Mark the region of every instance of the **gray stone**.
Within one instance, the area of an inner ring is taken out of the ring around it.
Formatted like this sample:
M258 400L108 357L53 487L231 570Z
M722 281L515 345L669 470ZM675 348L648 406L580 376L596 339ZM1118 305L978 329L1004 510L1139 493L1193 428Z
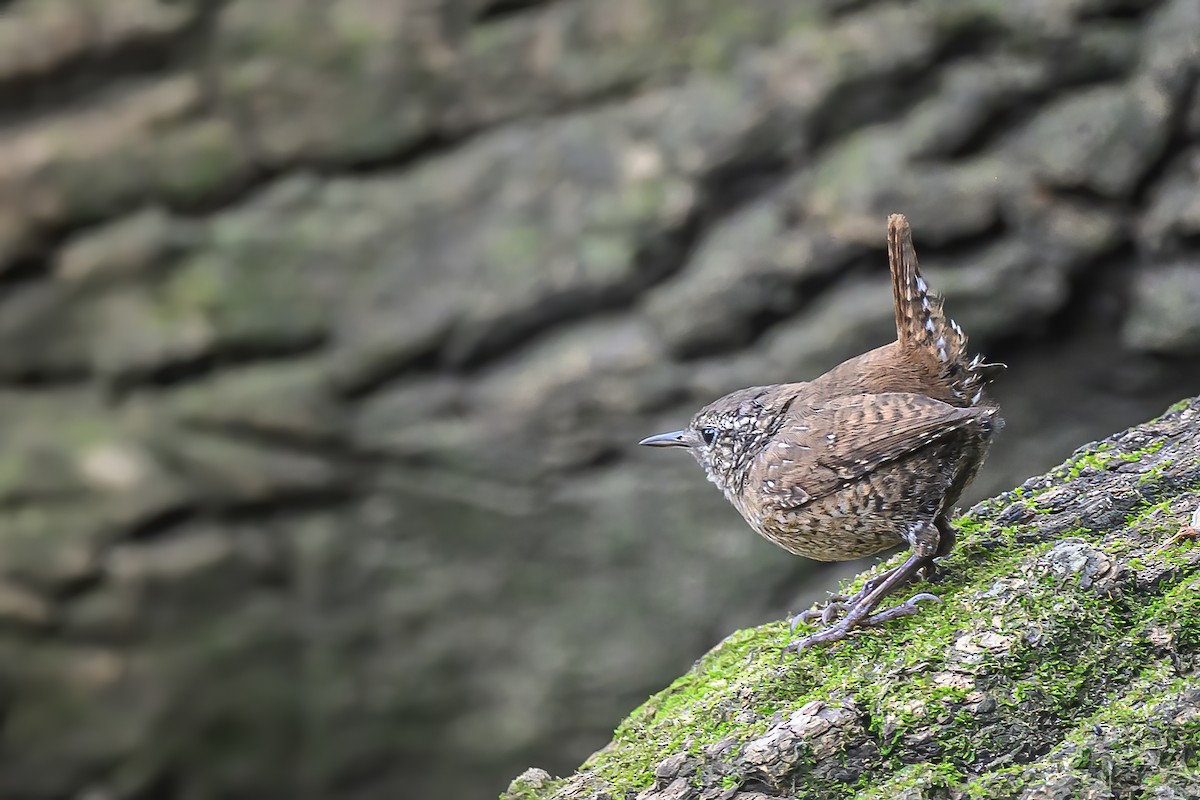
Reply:
M1200 261L1188 263L1181 263L1140 271L1135 277L1133 302L1123 329L1123 337L1130 347L1150 352L1179 354L1200 353Z

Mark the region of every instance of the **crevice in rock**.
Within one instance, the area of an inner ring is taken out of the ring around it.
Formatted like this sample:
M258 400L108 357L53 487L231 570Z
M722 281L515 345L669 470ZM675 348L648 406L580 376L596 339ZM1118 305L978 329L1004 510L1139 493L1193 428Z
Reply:
M66 365L44 364L25 364L20 366L0 365L0 388L18 390L40 391L76 387L94 382L95 375L90 368L82 364Z
M374 463L378 460L370 454L357 449L346 439L330 434L311 433L276 427L270 427L253 421L234 419L221 419L194 417L185 417L180 421L184 427L195 432L235 440L241 443L257 445L266 449L287 451L316 457L341 464L345 467L355 463Z
M959 22L936 28L938 36L930 66L935 72L942 72L952 62L967 58L976 58L988 54L1002 44L1008 32L1001 21L993 17L984 15L970 16Z
M444 342L444 337L439 337L417 351L407 350L378 358L369 367L365 367L336 380L335 390L339 399L349 402L361 400L401 377L433 374L439 369L439 354Z
M195 522L206 521L224 524L266 521L279 518L288 518L339 508L356 499L360 493L348 482L319 485L277 486L257 497L218 497L194 498L162 508L116 530L108 543L143 543L167 538L180 528Z
M50 270L49 258L30 253L11 260L0 271L0 293L7 294L25 284L39 281L45 278Z
M1003 31L988 20L980 19L952 28L941 30L932 50L921 62L904 65L899 69L885 74L866 74L845 82L823 97L809 116L813 121L810 130L813 149L820 149L830 142L839 140L852 131L892 121L908 113L922 101L934 94L941 76L952 62L967 58L977 58L993 49Z
M920 66L911 66L885 79L875 74L864 75L841 84L825 95L808 116L811 151L821 151L851 132L893 120L911 111L918 101L932 92L934 75L933 63Z
M1191 107L1200 97L1200 77L1195 73L1189 73L1186 84L1178 91L1178 96L1173 98L1167 125L1168 133L1160 154L1148 167L1128 194L1130 204L1136 207L1143 206L1152 190L1168 174L1168 169L1187 148L1191 141L1188 129L1188 117Z
M146 779L140 786L124 795L125 800L174 800L181 796L181 788L183 781L164 766L154 775Z
M119 80L152 76L189 66L211 31L214 22L226 0L190 4L193 16L179 29L168 32L144 32L109 45L89 48L50 65L38 72L22 72L0 79L0 126L28 117L43 115L53 110L69 106L83 99L96 96Z
M738 794L745 793L761 795L770 798L786 798L790 796L763 781L755 778L750 778L740 784L737 789Z
M1081 183L1061 183L1045 182L1040 185L1040 189L1054 198L1074 202L1080 205L1107 208L1113 208L1122 206L1124 201L1107 196L1091 186Z
M200 506L194 501L167 506L149 514L127 525L118 531L119 541L144 542L159 539L183 525L196 519L200 512Z
M979 120L971 132L953 147L938 152L936 156L928 159L932 163L963 161L979 156L997 145L1036 116L1038 109L1052 102L1062 96L1105 85L1126 78L1127 74L1115 68L1110 71L1094 70L1086 74L1055 76L1044 86L1022 91L1016 91Z
M1083 327L1092 328L1092 325L1081 325L1081 320L1088 320L1112 330L1116 329L1123 318L1129 301L1129 273L1126 265L1137 260L1133 245L1126 237L1111 251L1097 258L1090 264L1073 270L1068 276L1068 289L1066 299L1061 308L1045 320L1044 333L1054 340L1063 339L1078 333ZM1038 331L1028 331L1031 337L1037 336Z
M476 15L475 20L477 24L486 24L499 21L552 5L557 4L560 0L491 0L481 7Z
M85 490L76 488L56 488L54 489L38 489L34 490L22 489L0 493L0 511L12 512L49 506L61 509L72 505L82 506L93 502L95 498Z
M827 14L829 19L835 20L855 14L870 6L878 4L878 0L825 0L821 5L823 11Z
M955 145L939 152L928 160L934 163L941 163L946 161L965 160L979 156L992 147L997 141L1030 119L1030 111L1045 101L1051 95L1031 92L1014 98L1011 102L1000 104L978 120L973 130Z
M182 219L201 219L229 212L280 180L297 173L308 173L325 180L359 176L379 177L391 172L401 173L424 161L440 157L466 145L478 135L492 129L470 129L451 134L435 130L410 141L401 142L389 151L372 155L336 157L309 156L272 164L253 163L235 178L205 193L184 199L154 196L152 200Z
M659 232L643 240L637 248L634 257L634 278L624 284L600 288L579 287L566 290L554 295L540 297L528 305L488 323L486 335L472 333L466 337L458 336L452 331L447 345L439 354L438 363L455 372L472 371L527 344L563 323L579 321L599 314L624 308L643 291L681 269L687 262L703 227L702 214L697 211L672 229Z
M914 232L914 245L920 261L939 261L952 269L956 263L970 263L972 257L989 246L1013 234L1011 225L1003 213L997 212L987 224L977 230L965 232L937 242L926 241L918 231Z
M308 331L287 336L250 338L221 342L209 349L190 356L167 361L143 369L126 371L110 379L108 389L115 400L121 400L136 392L172 389L204 379L227 368L267 362L309 357L322 351L328 342L328 333L324 331Z
M202 510L201 516L225 523L241 523L265 521L282 518L291 518L340 508L358 499L360 492L347 483L321 486L307 486L279 487L261 497L252 499L239 499L208 504L212 510Z
M62 581L43 591L56 605L64 605L87 595L105 583L105 577L101 569L90 570L85 574Z
M1076 18L1081 22L1102 21L1118 22L1124 24L1134 24L1139 23L1155 9L1162 4L1162 0L1110 0L1104 3L1093 6L1085 6Z

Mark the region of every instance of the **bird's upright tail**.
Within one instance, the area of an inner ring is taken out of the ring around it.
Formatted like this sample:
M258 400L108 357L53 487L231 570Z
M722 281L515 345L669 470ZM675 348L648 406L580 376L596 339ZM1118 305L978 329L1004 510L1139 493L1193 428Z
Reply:
M967 359L967 338L958 324L944 314L942 297L932 291L920 273L909 224L904 214L892 214L888 220L888 251L893 290L898 342L903 350L936 366L950 391L965 405L974 405L979 401L983 387L1007 367L1002 364L985 363L980 355Z

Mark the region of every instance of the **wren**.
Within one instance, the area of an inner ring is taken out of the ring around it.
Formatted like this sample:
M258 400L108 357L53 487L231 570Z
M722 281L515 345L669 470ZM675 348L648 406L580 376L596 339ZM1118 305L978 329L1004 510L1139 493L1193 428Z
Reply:
M732 392L699 411L685 429L645 438L640 445L686 447L753 529L791 553L826 562L856 559L907 543L912 552L902 564L872 579L853 597L834 595L823 609L806 611L792 620L792 627L819 619L828 627L786 646L794 650L839 641L855 628L873 626L916 613L918 601L939 599L923 592L888 610L875 611L883 598L922 575L933 578L936 559L951 551L956 537L947 517L983 462L993 436L1003 422L984 389L1006 366L966 356L967 339L961 328L944 314L942 297L932 292L919 271L908 221L897 213L888 219L888 249L898 339L847 361L811 381L748 388Z

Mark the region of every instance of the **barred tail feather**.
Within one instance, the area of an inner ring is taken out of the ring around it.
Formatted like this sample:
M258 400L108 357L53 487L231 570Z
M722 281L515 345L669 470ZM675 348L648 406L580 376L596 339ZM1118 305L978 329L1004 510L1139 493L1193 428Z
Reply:
M941 366L941 373L954 395L968 405L974 405L980 398L982 388L1004 369L1004 365L985 363L979 355L968 363L966 354L967 338L958 324L944 314L942 297L931 291L920 273L909 223L903 214L892 214L888 220L888 251L893 290L898 343L907 351L923 353L926 358L935 359Z

